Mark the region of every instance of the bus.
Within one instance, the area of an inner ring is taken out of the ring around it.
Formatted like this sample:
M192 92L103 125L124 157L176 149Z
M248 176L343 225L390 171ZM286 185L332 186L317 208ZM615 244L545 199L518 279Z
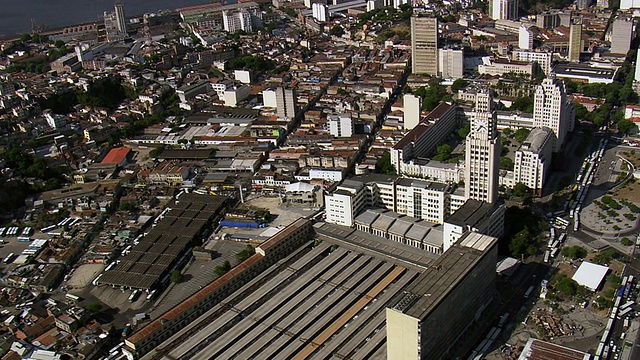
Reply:
M566 233L562 233L562 235L561 233L558 240L560 243L564 242L565 238L566 240Z
M5 264L9 264L13 259L14 255L14 253L11 253L7 255L3 260L3 261Z
M551 251L547 250L545 252L544 258L544 262L547 263L549 262L550 256L550 252Z
M559 250L560 249L556 247L555 249L554 247L550 254L551 258L555 258L556 257Z
M633 310L632 306L627 308L621 311L617 314L617 318L620 319L624 318L626 315L630 314Z
M534 286L532 284L525 293L524 296L525 299L529 298L529 297L533 291L534 290Z
M635 301L631 300L627 302L621 306L620 306L619 310L623 310L635 304Z
M134 302L138 297L140 293L140 290L134 290L128 299L129 302Z
M76 302L80 301L80 297L76 295L69 293L68 292L65 296L66 299Z

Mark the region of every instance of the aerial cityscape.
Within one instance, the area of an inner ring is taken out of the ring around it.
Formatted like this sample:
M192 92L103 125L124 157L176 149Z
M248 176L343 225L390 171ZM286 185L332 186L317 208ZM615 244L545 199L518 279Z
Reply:
M635 252L640 246L640 1L636 0L492 0L486 1L330 0L246 0L201 4L173 2L173 9L138 14L129 11L134 0L116 0L89 21L56 27L40 15L31 19L31 32L0 36L0 359L71 359L408 359L571 360L640 359L640 260Z

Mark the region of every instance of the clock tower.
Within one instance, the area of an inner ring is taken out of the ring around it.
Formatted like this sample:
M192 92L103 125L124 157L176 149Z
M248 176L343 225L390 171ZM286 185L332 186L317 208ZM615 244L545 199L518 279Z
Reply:
M498 181L501 145L499 135L496 128L497 122L496 112L493 108L493 101L491 93L487 88L477 93L475 112L470 124L470 132L466 138L465 161L465 192L466 198L493 203L498 200Z

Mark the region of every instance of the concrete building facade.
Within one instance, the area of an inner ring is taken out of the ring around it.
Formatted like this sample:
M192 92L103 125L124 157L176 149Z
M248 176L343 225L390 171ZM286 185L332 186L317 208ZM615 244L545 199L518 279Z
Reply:
M412 72L415 74L422 74L437 75L438 69L438 20L433 14L415 9L411 20L411 36L412 58Z
M526 139L515 153L514 166L514 183L522 183L529 187L533 192L535 196L542 196L544 184L552 161L553 143L554 137L553 132L548 128L545 127L541 128L534 128L529 134Z
M411 130L417 126L420 121L422 100L419 96L408 93L403 96L404 118L404 130Z
M497 250L497 240L489 236L468 232L451 251L446 251L428 270L421 274L417 280L405 288L402 294L398 295L386 309L387 341L387 359L442 359L478 318L490 303L495 293Z
M329 115L327 118L328 125L330 134L336 137L351 137L354 132L354 126L353 121L350 115L346 114L339 114L335 115Z
M618 16L613 22L611 33L610 35L611 47L610 52L618 54L626 54L630 49L631 44L633 37L635 27L633 18L624 16Z
M571 62L580 62L580 54L583 48L582 33L582 23L581 19L572 19L572 22L570 26L569 45L568 57L566 58Z
M510 20L514 20L518 19L518 0L491 0L489 6L490 15L492 19L496 20L503 19Z
M554 152L558 152L564 142L567 133L573 129L575 118L575 111L571 99L567 97L565 83L554 76L551 76L544 79L542 83L537 86L534 97L534 110L533 119L535 127L547 127L553 131L555 135Z
M463 77L464 69L464 61L463 50L459 49L438 49L438 76L445 79L451 79L455 80Z
M465 193L467 198L492 203L498 199L498 180L501 144L500 137L497 132L497 115L493 107L493 99L488 89L477 94L475 117L471 119L471 130L466 139L465 150Z
M512 52L512 59L517 61L526 62L537 63L542 71L547 75L551 72L551 65L553 57L553 53L541 51L517 50L517 49Z

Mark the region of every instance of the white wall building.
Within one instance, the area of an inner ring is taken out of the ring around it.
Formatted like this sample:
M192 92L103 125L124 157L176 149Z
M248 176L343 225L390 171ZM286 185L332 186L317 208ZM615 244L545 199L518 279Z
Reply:
M636 82L640 82L640 47L637 52L637 57L635 65L635 68L634 79Z
M441 224L450 213L449 198L450 186L446 184L405 178L398 181L396 187L396 212L400 214Z
M543 72L547 75L551 72L551 67L553 56L553 54L549 52L538 51L520 50L517 49L512 52L512 59L517 61L537 63L540 67Z
M262 92L263 98L263 105L266 107L273 108L277 108L276 90L265 90Z
M516 20L518 17L518 0L490 0L489 9L491 18L495 20L501 19L512 20Z
M223 22L224 30L230 33L234 33L241 30L247 32L252 32L253 30L251 14L248 10L244 9L240 9L235 11L227 10L223 11Z
M335 115L329 115L327 118L329 130L330 134L336 137L351 137L354 132L354 126L353 121L350 115L346 114L339 114Z
M250 84L251 82L251 75L249 71L245 70L234 70L234 74L235 80L241 83L246 84Z
M522 183L531 189L536 196L542 196L545 180L548 174L552 159L554 135L550 129L545 128L536 128L532 130L520 147L515 153L514 166L514 183Z
M239 102L249 97L251 93L250 87L246 85L243 85L235 87L229 87L225 90L224 94L224 98L225 106L236 107Z
M530 32L529 27L524 24L520 26L518 35L518 45L520 49L527 50L532 50L533 48L533 35L531 31Z
M419 96L408 93L403 96L404 116L404 130L411 130L419 123L421 114L421 106L422 100Z
M365 189L364 184L355 181L345 180L342 185L338 186L332 194L325 194L326 222L349 227L353 226L355 217L364 207L366 202Z
M328 13L329 15L328 6L325 4L317 3L313 3L312 6L312 17L320 22L326 22L328 19Z
M463 77L464 69L464 61L463 50L459 49L438 49L438 75L445 79L452 79L454 80Z
M537 87L534 97L534 111L533 118L535 127L547 127L553 131L555 135L554 152L558 151L564 142L567 133L573 129L575 118L575 111L570 99L566 94L566 88L564 82L552 76L544 79L542 83Z
M288 118L292 119L295 118L297 109L297 100L295 90L296 89L280 87L275 90L276 98L276 104L277 114L279 118Z

